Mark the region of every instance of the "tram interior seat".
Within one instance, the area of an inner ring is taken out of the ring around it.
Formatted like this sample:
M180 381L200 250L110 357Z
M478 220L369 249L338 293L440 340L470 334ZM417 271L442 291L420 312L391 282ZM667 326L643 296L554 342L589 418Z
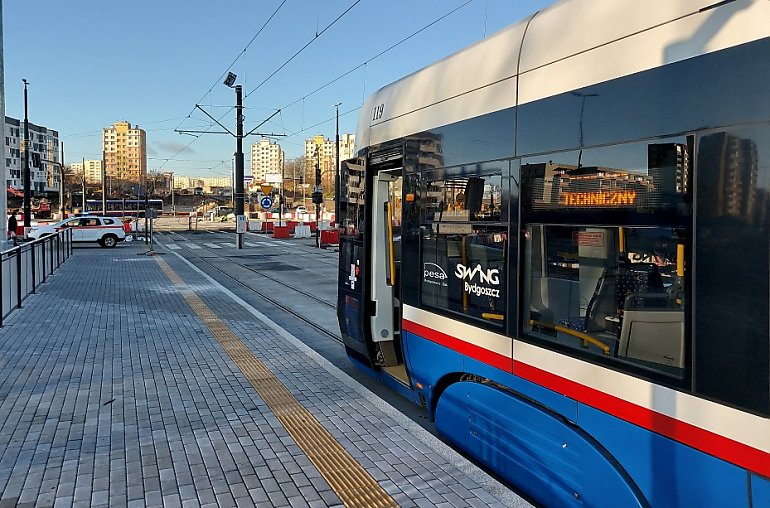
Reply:
M681 308L670 306L668 296L660 293L650 294L636 293L627 296L622 322L618 350L619 356L680 368L684 368L684 312Z
M579 282L575 281L553 277L537 277L532 279L530 294L530 310L538 315L538 320L548 323L559 323L570 320L576 314L579 304Z

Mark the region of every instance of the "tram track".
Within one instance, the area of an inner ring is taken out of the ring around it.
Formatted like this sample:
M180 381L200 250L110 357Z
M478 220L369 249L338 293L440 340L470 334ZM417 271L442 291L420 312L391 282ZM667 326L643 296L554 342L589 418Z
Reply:
M294 255L306 259L311 260L314 262L329 266L337 266L337 261L330 262L310 255L311 251L306 247L297 245L297 250L294 251ZM279 240L275 241L263 240L257 240L256 243L261 243L265 245L285 244L289 243ZM227 235L227 240L232 242L232 235L221 231L208 231L206 232L212 235ZM252 232L244 236L248 239ZM312 251L317 251L317 248L313 248Z
M267 275L263 272L236 262L230 257L209 251L210 256L205 257L200 255L196 252L189 250L188 252L198 261L205 264L242 287L257 295L262 299L286 313L296 318L317 331L343 345L342 338L337 334L331 332L285 304L279 300L270 296L269 292L260 291L210 261L212 257L228 261L228 262L279 284L288 289L313 300L314 302L319 303L336 310L336 306L317 297L299 288L289 285L284 281L274 277ZM162 233L170 233L181 237L183 241L189 241L182 235L174 231L169 230Z

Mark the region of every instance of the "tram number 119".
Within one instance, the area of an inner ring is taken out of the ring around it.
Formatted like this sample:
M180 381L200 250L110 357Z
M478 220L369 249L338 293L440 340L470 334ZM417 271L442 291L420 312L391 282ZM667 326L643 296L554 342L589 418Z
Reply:
M384 108L384 104L380 104L380 105L374 107L373 110L372 121L375 121L381 119L383 115Z

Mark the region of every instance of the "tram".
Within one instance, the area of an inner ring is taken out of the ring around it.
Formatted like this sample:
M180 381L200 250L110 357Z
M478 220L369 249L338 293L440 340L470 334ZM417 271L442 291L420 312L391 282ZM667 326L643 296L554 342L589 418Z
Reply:
M150 199L146 201L143 199L106 199L106 215L115 216L144 217L145 210L145 206L152 208L156 211L156 215L162 215L163 211L163 199ZM98 199L88 199L86 202L86 211L90 213L102 213L102 200Z
M359 367L426 409L439 432L449 441L538 502L548 506L770 506L770 94L770 1L656 0L563 1L376 92L363 107L357 131L357 156L342 163L339 205L340 248L338 318L349 358Z

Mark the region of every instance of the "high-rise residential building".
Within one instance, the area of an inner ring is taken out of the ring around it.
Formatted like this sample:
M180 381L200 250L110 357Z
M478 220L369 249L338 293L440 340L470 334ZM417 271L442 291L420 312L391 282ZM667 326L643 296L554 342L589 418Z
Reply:
M85 160L81 162L75 162L70 165L71 171L78 175L85 174L85 180L88 185L101 184L102 180L102 160Z
M57 131L41 126L29 123L29 157L31 192L53 192L58 191L60 178L59 140ZM23 176L25 145L24 122L10 117L5 116L5 147L6 187L12 187L18 189L23 189Z
M285 155L279 144L263 137L259 142L251 145L251 171L254 182L260 182L266 180L267 174L280 174L284 164Z
M116 178L123 181L140 184L146 179L147 169L146 132L137 126L132 128L131 124L127 121L115 122L112 127L103 129L103 149L106 173L107 178Z
M319 134L305 141L305 156L307 168L315 168L318 163L322 173L322 182L333 181L335 172L335 144L334 140L328 139ZM342 161L351 158L355 153L355 135L351 134L340 134L339 153L339 160Z

